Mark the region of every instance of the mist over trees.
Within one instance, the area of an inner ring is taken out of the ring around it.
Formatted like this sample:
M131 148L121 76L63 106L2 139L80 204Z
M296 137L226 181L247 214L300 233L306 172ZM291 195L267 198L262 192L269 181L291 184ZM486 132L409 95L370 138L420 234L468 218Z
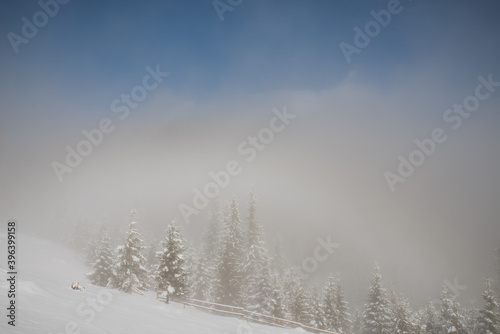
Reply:
M87 276L91 284L121 290L128 293L140 293L149 289L173 298L187 298L245 308L250 311L274 317L293 321L309 326L341 334L355 333L368 334L453 334L477 333L484 334L500 334L500 318L497 300L498 294L491 279L486 280L481 306L464 308L457 300L457 296L444 284L440 296L421 309L413 309L405 296L385 287L380 267L376 262L373 267L371 282L367 288L364 304L352 306L347 302L341 273L331 273L321 287L311 286L286 259L280 237L270 250L265 241L264 226L258 218L258 201L252 190L248 202L248 215L243 218L237 200L233 198L225 204L215 200L201 240L191 241L192 247L188 247L188 242L173 219L168 225L161 240L145 243L140 233L145 229L136 217L136 211L132 209L129 225L114 251L106 226L90 228L89 222L84 225L90 229L85 232L86 244L80 238L81 227L76 229L74 240L80 240L77 244L90 268Z

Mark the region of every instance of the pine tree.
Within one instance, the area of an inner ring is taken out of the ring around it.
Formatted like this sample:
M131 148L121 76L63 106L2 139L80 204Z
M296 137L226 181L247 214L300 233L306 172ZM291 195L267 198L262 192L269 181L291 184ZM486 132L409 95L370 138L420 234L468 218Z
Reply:
M387 294L385 290L381 285L381 277L379 265L375 263L373 278L372 276L371 286L369 291L367 303L365 305L365 311L363 317L363 334L388 334L392 332L393 325L392 322L392 315L387 297Z
M495 249L496 256L495 256L497 263L496 262L497 267L496 270L497 274L496 285L496 292L497 298L500 297L500 247L499 247Z
M173 219L168 227L167 227L165 240L161 244L160 249L157 253L158 264L155 273L156 288L158 292L162 292L166 291L173 296L181 296L186 292L187 284L187 274L184 267L185 260L183 254L186 249L183 245L182 236L175 225L175 221Z
M339 313L336 303L336 287L334 275L330 275L327 280L324 290L323 311L324 316L325 328L330 331L336 331L340 328Z
M283 293L283 285L280 276L276 271L271 274L271 288L272 286L271 295L271 308L270 315L277 318L286 319L285 304Z
M488 278L486 281L486 287L484 292L482 295L485 302L485 306L479 312L479 316L477 320L477 324L478 334L500 334L500 317L498 313L498 305L495 294L491 288L491 283Z
M401 297L400 298L396 298L395 302L393 306L394 322L394 334L410 334L415 332L417 325L411 321L412 312L408 302L405 298Z
M352 333L360 333L362 332L363 322L363 312L358 310L355 313L351 326L352 330Z
M94 261L91 265L92 271L87 274L87 276L90 282L95 285L106 287L113 274L112 272L113 260L113 254L111 250L110 239L105 229L101 230L101 240L96 252L96 256Z
M439 334L440 331L439 316L437 315L435 310L431 303L429 303L426 308L425 311L425 322L424 326L425 332L427 334Z
M284 290L286 310L286 317L290 320L301 323L306 325L309 324L312 318L309 300L302 283L297 273L292 269L286 273L283 286Z
M233 198L230 204L228 214L225 220L224 232L222 238L221 250L218 259L216 268L217 278L216 283L215 298L218 303L235 306L240 306L242 303L241 293L242 275L241 265L243 257L243 240L241 226L242 225L239 214L236 199Z
M243 281L243 289L244 293L242 294L244 305L248 310L257 312L269 309L261 303L267 303L266 289L269 284L269 268L267 268L269 260L263 241L263 230L261 225L257 222L255 217L256 211L256 200L252 191L250 195L248 226L248 238L246 250L246 258L242 270L244 276Z
M131 293L137 290L147 290L148 272L141 264L147 262L143 254L144 247L140 238L140 234L136 228L136 221L135 217L136 211L132 209L131 214L131 219L124 243L124 245L120 246L116 249L117 256L113 268L113 276L107 285L113 288L117 288L128 293Z
M339 275L335 281L335 290L336 294L335 299L335 303L337 311L337 317L338 325L337 332L340 334L345 334L350 332L350 328L351 326L349 317L350 317L348 305L343 292L342 287L342 282Z
M211 294L212 290L209 270L207 266L207 259L201 252L197 257L196 263L196 267L192 275L192 279L190 288L191 298L199 300L207 301L211 299Z
M256 283L254 286L255 290L255 294L251 298L247 298L247 300L254 304L249 304L248 309L262 314L269 315L271 314L274 308L273 301L273 290L272 281L271 266L269 262L267 262L259 269L259 273L256 277Z
M313 321L312 320L312 325L317 328L322 329L326 329L324 310L321 298L315 286L311 289L311 305Z
M309 299L306 293L302 284L299 284L296 290L291 292L292 294L291 302L290 306L290 310L292 321L294 321L306 325L310 324L312 318L311 313L310 305L309 303Z
M224 217L222 211L219 201L216 199L213 207L210 214L210 218L207 229L205 233L204 240L204 251L206 256L210 263L214 263L218 256L220 249L220 244L223 226L224 221Z
M462 314L460 309L460 305L456 302L454 297L451 297L446 286L443 285L443 290L441 294L441 329L444 333L451 334L467 334L464 318Z

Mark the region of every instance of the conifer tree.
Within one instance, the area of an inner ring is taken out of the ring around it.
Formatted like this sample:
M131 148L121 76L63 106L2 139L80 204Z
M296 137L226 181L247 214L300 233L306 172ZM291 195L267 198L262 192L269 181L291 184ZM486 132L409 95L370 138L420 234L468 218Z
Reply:
M216 261L219 254L221 238L223 230L224 218L221 206L217 198L214 202L214 205L210 213L210 218L207 229L205 232L203 248L205 256L208 260L210 264L214 264Z
M113 268L113 276L107 285L113 288L117 288L128 293L140 290L146 290L147 288L148 274L146 269L142 264L147 261L143 255L144 246L142 246L142 240L138 231L136 228L136 210L131 210L131 221L125 239L124 244L116 248L116 254L117 254Z
M193 271L190 289L191 297L194 299L206 301L212 300L211 299L212 288L209 269L207 265L208 261L202 252L197 257L195 270Z
M311 297L312 321L312 325L317 328L322 329L326 329L324 310L321 298L315 286L311 289Z
M236 199L233 198L229 206L229 211L224 225L224 232L222 236L221 250L218 259L216 269L216 277L215 298L218 303L229 305L238 306L242 304L241 292L242 278L242 270L241 265L243 257L243 240L241 228L242 224L240 218Z
M411 319L412 313L411 309L410 309L408 301L405 298L401 297L400 298L396 298L395 302L393 306L394 307L393 312L394 316L393 321L394 319L394 334L410 334L415 332L417 325L413 323Z
M331 274L327 280L323 293L324 297L323 302L323 312L324 316L325 328L330 331L336 331L340 327L339 314L336 304L336 289L335 278Z
M269 315L272 313L274 307L272 297L273 299L273 290L272 281L271 266L269 262L266 262L259 270L258 276L256 274L256 279L254 287L255 294L251 297L246 299L250 304L246 305L248 310L257 312L262 314Z
M340 334L345 334L350 332L350 317L348 305L343 292L342 287L342 282L339 275L335 281L335 290L336 294L335 299L335 305L336 305L338 320L337 318L338 323L337 332Z
M491 283L488 278L486 281L486 287L484 292L482 296L485 302L484 306L479 312L479 316L477 320L477 326L478 334L500 334L500 318L498 312L498 304L494 293L491 287Z
M387 334L392 333L393 324L392 319L392 315L387 297L386 290L382 287L380 269L377 263L375 264L373 278L372 276L371 286L369 291L367 303L365 305L365 309L363 317L363 334Z
M440 332L439 316L437 315L435 310L431 303L429 303L426 308L425 311L425 323L423 327L424 327L425 331L426 334L439 334Z
M443 289L441 295L441 329L444 333L451 334L467 334L464 317L460 309L460 305L456 301L454 296L450 296L448 289L443 284Z
M186 292L187 284L187 274L184 267L184 253L186 249L183 245L182 236L175 225L175 221L173 219L168 227L167 227L165 240L160 244L160 249L157 253L158 264L155 273L156 288L158 292L167 291L174 296L181 296Z
M270 277L270 268L268 268L269 259L264 245L263 236L263 231L262 227L256 220L256 199L252 191L250 195L248 226L248 236L245 261L242 269L243 279L243 289L244 293L242 295L244 304L247 309L251 311L255 311L264 310L269 311L269 307L262 304L268 302L268 288Z
M277 318L284 319L286 318L285 304L283 292L283 285L280 276L277 272L272 272L271 277L271 288L272 286L271 295L271 308L270 315Z
M110 239L104 227L101 232L101 239L100 244L97 249L95 259L91 265L92 271L87 274L87 276L90 282L95 285L106 287L109 281L113 275L112 271L113 261L113 254L111 250Z
M309 300L302 283L297 273L292 268L285 274L284 285L284 290L286 310L287 318L293 321L301 323L306 325L309 324L312 318Z

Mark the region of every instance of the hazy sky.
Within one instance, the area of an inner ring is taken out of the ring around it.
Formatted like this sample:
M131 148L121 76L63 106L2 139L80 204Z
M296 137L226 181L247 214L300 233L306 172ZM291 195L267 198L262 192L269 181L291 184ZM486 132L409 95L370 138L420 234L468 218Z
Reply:
M494 274L493 248L500 243L500 186L500 87L496 88L456 130L443 117L447 110L475 93L479 76L500 82L500 7L496 1L369 1L243 1L220 18L211 1L72 1L60 6L34 33L25 23L44 19L37 1L7 1L0 3L0 70L2 74L0 82L0 219L18 218L21 231L37 231L56 224L67 224L70 215L75 221L108 219L126 224L128 210L137 205L143 224L159 232L173 216L185 230L196 237L205 225L208 208L186 225L179 212L180 203L191 204L194 186L200 189L210 180L209 172L222 170L231 159L239 162L242 170L219 195L224 200L236 195L245 218L249 190L253 187L259 200L258 216L271 242L280 234L294 264L311 255L319 237L330 235L342 245L310 278L321 280L329 271L340 271L347 278L346 288L352 299L364 298L373 261L380 261L385 283L419 301L437 297L444 279L455 279L467 286L461 301L478 300L484 277ZM442 128L447 137L410 177L391 191L384 177L385 171L397 172L399 154L406 158L417 148L414 139L430 138L434 128ZM60 183L51 164L65 161L67 144L74 149L85 138L81 131L97 128L102 119L110 119L114 128ZM239 144L269 125L274 109L285 109L296 117L250 163L238 151ZM342 41L355 46L355 29L375 20L370 12L384 10L393 5L399 11L348 63L339 46ZM126 106L120 100L157 68L168 73L123 120L116 108ZM12 47L12 32L25 41Z

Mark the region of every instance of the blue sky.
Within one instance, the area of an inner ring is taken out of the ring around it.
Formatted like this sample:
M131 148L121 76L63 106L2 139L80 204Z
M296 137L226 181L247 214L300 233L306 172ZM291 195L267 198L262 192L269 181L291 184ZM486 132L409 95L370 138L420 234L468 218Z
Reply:
M387 8L387 1L244 1L231 12L226 12L224 22L220 20L210 1L107 1L73 1L61 7L59 13L26 45L21 45L19 54L15 55L6 37L2 39L1 67L5 79L13 80L23 86L46 78L62 93L76 100L95 100L95 107L119 93L142 77L146 66L157 64L171 73L168 84L173 91L198 101L226 94L253 93L287 90L320 90L338 85L352 70L359 74L361 82L383 89L400 83L394 76L417 69L435 71L431 65L440 65L444 80L460 89L460 83L481 71L498 69L498 5L493 1L402 1L403 11L393 17L390 24L358 55L353 55L353 63L347 64L338 45L343 41L353 44L354 26L362 26L371 19L369 11ZM19 33L23 16L30 17L40 9L35 1L2 4L1 31L4 36L9 32ZM492 52L484 52L486 46Z

